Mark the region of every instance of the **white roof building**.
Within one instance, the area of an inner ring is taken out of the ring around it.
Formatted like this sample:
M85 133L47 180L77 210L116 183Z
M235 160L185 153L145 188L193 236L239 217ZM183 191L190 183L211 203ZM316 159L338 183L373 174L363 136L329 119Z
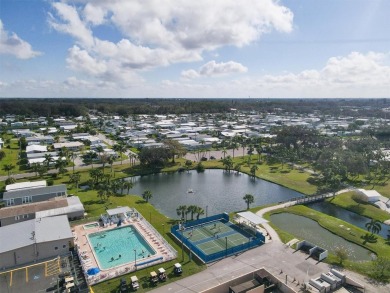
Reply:
M41 145L29 145L27 146L26 147L26 151L27 155L28 153L43 152L47 152L47 146Z
M11 191L15 190L28 189L32 188L43 187L47 186L46 180L40 180L42 181L24 182L16 183L7 185L6 187L6 191Z

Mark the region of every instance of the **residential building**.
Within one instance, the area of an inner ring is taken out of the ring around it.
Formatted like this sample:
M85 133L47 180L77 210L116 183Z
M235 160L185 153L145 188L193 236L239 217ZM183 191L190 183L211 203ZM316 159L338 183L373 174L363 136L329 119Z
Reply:
M52 186L42 187L29 188L4 192L2 201L4 201L6 206L20 205L28 203L43 201L51 199L57 197L67 197L67 191L65 183L60 185L56 185Z

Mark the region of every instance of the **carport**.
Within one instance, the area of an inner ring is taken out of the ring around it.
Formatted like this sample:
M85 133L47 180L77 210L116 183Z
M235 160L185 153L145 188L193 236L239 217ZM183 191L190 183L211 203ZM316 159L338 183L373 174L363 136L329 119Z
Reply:
M258 225L261 224L266 223L269 221L251 212L247 211L248 212L243 212L237 213L237 222L241 224L245 224L254 228Z

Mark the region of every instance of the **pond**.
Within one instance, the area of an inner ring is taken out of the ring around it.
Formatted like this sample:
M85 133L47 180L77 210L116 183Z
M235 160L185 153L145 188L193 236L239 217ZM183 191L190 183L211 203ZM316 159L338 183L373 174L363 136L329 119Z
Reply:
M340 219L351 224L366 230L365 226L371 219L352 212L327 202L318 202L316 203L312 203L307 205L308 207L318 211L326 214ZM385 224L381 224L382 230L377 234L386 239L389 232L390 226Z
M358 245L348 241L332 233L320 226L317 222L306 217L289 213L280 213L271 215L271 222L281 229L301 239L306 240L327 250L333 254L335 247L343 247L348 251L349 260L356 261L366 261L371 260L371 256L372 252Z
M303 194L275 184L259 179L253 179L249 176L245 174L233 172L228 173L221 170L205 170L204 174L194 171L179 173L162 173L144 176L133 177L128 179L134 181L134 187L129 192L140 195L148 188L152 193L151 204L168 217L177 218L176 208L181 205L196 205L201 207L206 211L208 216L219 213L246 210L246 204L242 198L248 193L254 195L254 203L250 206L258 206L272 203L276 203L296 197L301 197Z

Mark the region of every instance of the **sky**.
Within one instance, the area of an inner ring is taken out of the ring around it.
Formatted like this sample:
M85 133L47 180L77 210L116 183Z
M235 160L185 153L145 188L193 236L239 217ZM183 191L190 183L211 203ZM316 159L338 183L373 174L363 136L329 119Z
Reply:
M0 98L8 97L165 98L390 98L390 0L380 0L180 0L0 0Z

